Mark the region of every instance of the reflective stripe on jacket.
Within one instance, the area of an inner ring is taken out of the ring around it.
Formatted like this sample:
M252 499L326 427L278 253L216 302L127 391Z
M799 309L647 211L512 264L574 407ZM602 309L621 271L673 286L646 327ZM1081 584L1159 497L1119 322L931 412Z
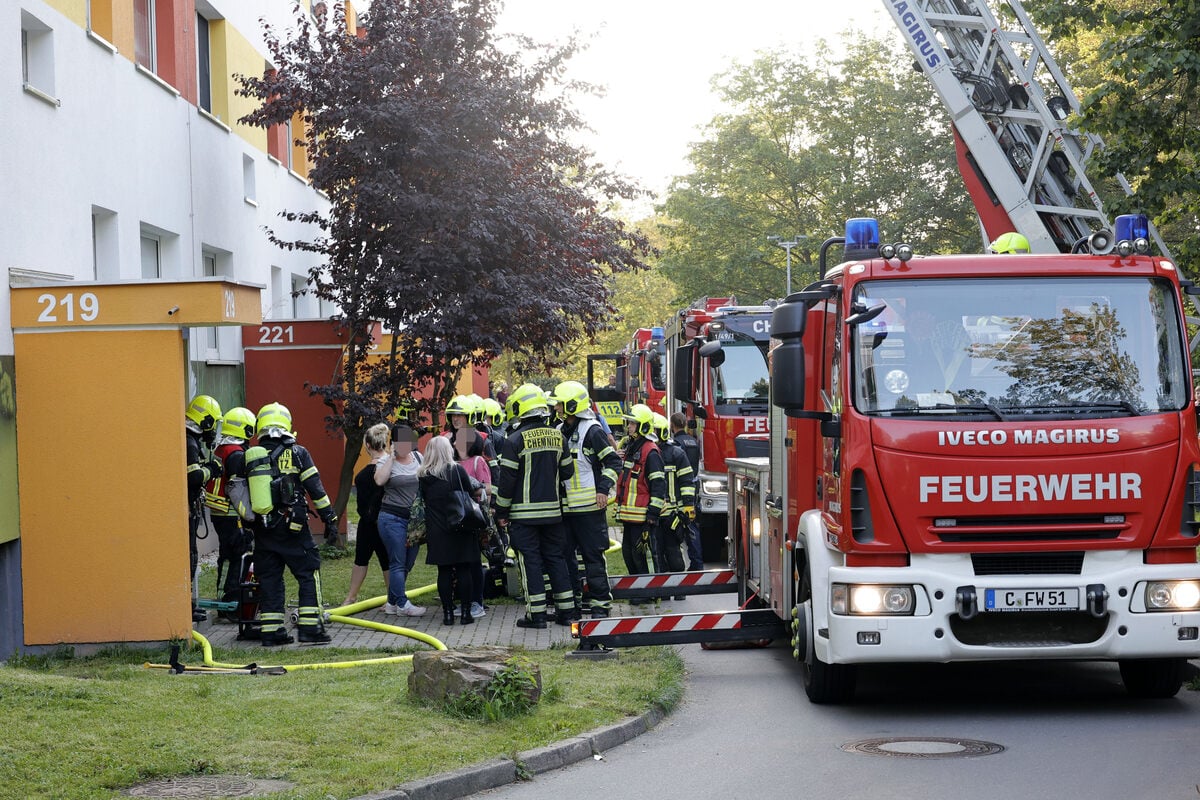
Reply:
M649 516L657 517L664 511L666 500L666 487L665 472L661 455L656 444L647 438L640 437L629 444L622 471L617 484L617 518L624 522L645 522Z

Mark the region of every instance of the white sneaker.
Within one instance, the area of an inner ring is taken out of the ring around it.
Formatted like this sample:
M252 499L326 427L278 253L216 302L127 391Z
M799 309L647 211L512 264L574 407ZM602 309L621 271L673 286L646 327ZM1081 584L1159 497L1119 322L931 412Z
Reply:
M426 607L417 606L409 601L404 605L400 607L397 613L398 613L408 616L420 616L424 614L426 610Z
M387 602L382 606L382 610L385 615L400 615L402 612L400 607Z
M470 608L470 616L474 619L478 619L486 616L486 611L481 603L472 602Z

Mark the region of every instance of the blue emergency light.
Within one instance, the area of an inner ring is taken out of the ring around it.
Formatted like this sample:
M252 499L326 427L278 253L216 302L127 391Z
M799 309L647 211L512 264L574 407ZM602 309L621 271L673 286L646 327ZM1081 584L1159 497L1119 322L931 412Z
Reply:
M844 256L846 261L873 258L878 255L879 243L880 238L878 221L872 218L853 218L847 220L845 228L845 252Z
M1119 215L1115 221L1115 237L1116 241L1133 240L1139 238L1149 239L1149 220L1147 215L1141 214Z
M1118 216L1115 221L1115 231L1116 251L1123 256L1129 255L1133 252L1144 253L1149 252L1149 217L1144 214L1128 214Z
M664 328L659 326L651 327L651 340L660 340L665 339Z

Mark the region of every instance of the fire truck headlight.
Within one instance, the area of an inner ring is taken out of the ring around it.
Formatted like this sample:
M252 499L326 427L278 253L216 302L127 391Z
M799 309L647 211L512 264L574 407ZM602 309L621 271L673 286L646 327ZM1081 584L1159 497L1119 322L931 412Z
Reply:
M864 615L913 615L915 607L915 594L912 586L894 586L839 584L832 584L831 609L835 614Z
M1147 584L1145 592L1146 606L1148 610L1165 610L1169 611L1184 610L1192 610L1200 608L1200 582L1192 581L1155 581Z
M726 483L718 479L706 479L701 482L701 490L706 494L715 495L720 494L724 494L726 490Z

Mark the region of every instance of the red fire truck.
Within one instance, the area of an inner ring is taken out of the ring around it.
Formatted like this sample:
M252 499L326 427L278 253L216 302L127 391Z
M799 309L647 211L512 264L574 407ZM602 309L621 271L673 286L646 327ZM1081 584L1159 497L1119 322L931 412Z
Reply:
M1198 293L1166 258L1150 256L1145 220L1118 218L1116 248L1108 254L914 256L909 246L880 246L873 220L852 220L844 240L846 260L776 307L772 320L770 445L768 456L730 459L732 571L616 578L615 595L630 598L737 588L742 611L581 622L580 641L587 646L773 638L789 628L808 694L815 703L846 701L854 693L857 665L890 662L1044 659L1117 660L1126 689L1135 696L1169 697L1179 690L1188 658L1200 657L1200 459L1181 293Z
M768 306L742 306L732 298L705 298L680 311L663 327L669 373L667 383L667 412L682 411L688 419L688 428L699 440L701 448L698 472L697 517L706 561L724 560L727 531L727 458L766 454L768 383L766 358L772 308Z

